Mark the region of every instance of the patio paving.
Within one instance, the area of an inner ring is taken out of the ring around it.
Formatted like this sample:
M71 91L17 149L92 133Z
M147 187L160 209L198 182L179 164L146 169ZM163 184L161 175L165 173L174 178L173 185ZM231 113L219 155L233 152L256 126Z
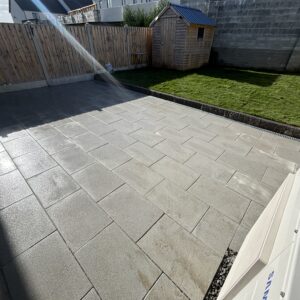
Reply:
M130 91L120 90L101 82L90 81L54 87L0 94L0 298L29 300L68 299L148 299L203 299L227 248L238 251L245 236L288 173L296 171L300 162L300 142L192 108Z

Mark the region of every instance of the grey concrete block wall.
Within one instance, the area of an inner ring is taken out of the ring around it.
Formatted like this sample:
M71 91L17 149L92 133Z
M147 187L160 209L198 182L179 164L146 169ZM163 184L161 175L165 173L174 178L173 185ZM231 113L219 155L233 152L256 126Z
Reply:
M215 34L211 58L217 64L266 69L282 71L300 71L300 44L299 40L300 32L300 0L289 0L285 1L281 0L246 0L242 1L238 0L181 0L181 4L200 9L211 17L217 20L217 29Z

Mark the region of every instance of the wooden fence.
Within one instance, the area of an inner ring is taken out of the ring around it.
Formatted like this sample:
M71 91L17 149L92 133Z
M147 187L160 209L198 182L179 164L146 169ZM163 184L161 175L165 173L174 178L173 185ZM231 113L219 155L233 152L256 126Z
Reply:
M45 81L49 84L54 80L62 78L94 73L93 65L89 64L61 34L52 25L0 24L0 86L21 83L39 81ZM95 25L88 25L79 27L75 26L66 28L78 42L98 61L103 65L109 63L116 69L127 69L142 65L149 65L151 58L152 31L150 28L128 27L129 28Z

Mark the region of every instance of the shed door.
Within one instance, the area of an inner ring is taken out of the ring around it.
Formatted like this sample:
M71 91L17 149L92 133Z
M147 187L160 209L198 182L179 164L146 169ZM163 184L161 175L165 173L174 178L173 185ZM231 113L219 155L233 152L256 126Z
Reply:
M162 66L169 67L173 67L175 63L175 43L176 17L162 17L160 21L161 23L161 62Z

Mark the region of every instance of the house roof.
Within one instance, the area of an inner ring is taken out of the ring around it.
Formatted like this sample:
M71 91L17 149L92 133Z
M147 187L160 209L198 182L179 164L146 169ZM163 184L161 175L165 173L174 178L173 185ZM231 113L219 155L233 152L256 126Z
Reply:
M171 4L171 7L179 14L186 19L189 23L199 25L206 25L215 26L216 24L215 20L214 20L210 18L201 11L201 10L188 7Z
M164 14L166 10L170 8L174 10L178 15L182 16L185 21L189 24L202 25L216 26L216 22L214 19L210 18L204 14L201 10L179 5L173 4L169 4L166 8L162 10L160 14L151 22L150 26L151 26Z
M93 4L93 1L91 0L64 0L65 4L71 9L69 10L74 10L80 8Z
M67 13L66 11L60 3L56 0L41 0L42 3L48 8L51 13L61 14L65 14ZM23 11L31 11L38 12L39 10L31 0L16 0L16 2Z

